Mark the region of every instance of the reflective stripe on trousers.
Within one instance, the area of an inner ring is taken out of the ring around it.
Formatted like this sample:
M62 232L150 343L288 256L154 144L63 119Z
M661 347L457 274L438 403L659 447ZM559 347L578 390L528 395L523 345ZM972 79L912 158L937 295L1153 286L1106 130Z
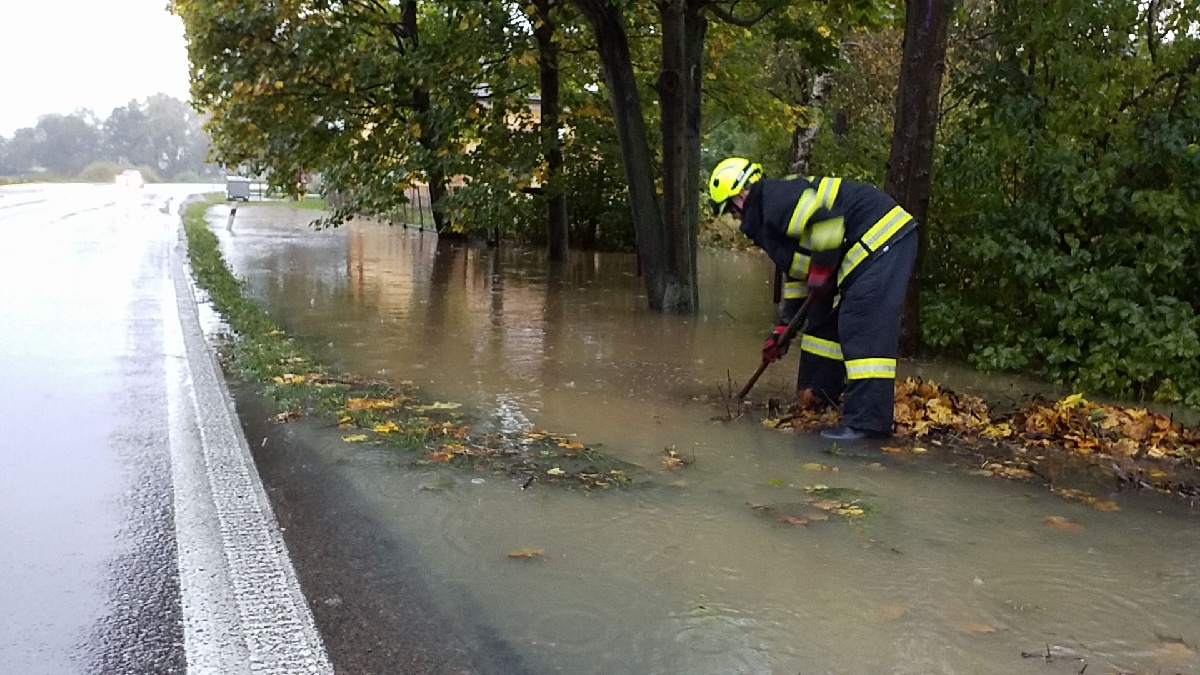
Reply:
M894 401L894 383L900 326L907 287L917 252L917 236L914 229L910 229L872 255L846 287L841 289L840 302L836 308L828 301L812 308L802 340L798 389L810 389L819 396L832 401L844 392L843 413L844 423L857 428L885 432L892 432ZM837 347L843 361L833 356L832 346Z

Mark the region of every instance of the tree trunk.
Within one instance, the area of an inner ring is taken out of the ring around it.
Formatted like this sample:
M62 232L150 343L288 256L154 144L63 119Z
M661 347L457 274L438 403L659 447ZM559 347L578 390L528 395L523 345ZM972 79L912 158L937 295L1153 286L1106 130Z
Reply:
M809 173L812 151L816 138L821 126L821 114L833 84L832 73L821 73L815 77L805 105L811 112L809 123L805 126L797 126L793 131L791 144L789 151L787 173L797 175L805 175Z
M921 345L919 290L923 279L922 264L927 243L928 229L925 225L928 212L934 146L947 41L948 26L953 0L908 0L905 21L906 25L892 142L885 189L923 225L918 230L920 241L917 262L906 300L901 340L901 353L909 355L916 354Z
M534 33L538 46L539 73L541 96L540 126L547 170L547 174L542 187L547 207L547 253L549 261L562 261L566 259L568 250L568 223L565 198L561 184L563 162L560 115L559 45L555 39L557 27L551 20L550 12L555 4L554 0L535 0L534 4L540 23L536 23Z
M685 57L687 90L685 128L685 168L686 230L684 234L690 250L690 265L689 276L693 289L693 304L695 311L699 311L698 272L697 267L699 222L700 218L701 198L706 181L701 175L702 117L703 57L707 26L707 17L702 0L689 0L686 18Z
M575 4L590 24L595 35L611 103L614 112L640 259L642 264L650 308L659 311L669 311L673 309L667 301L669 295L672 300L679 296L674 280L669 278L670 265L655 186L651 151L647 139L643 112L632 67L628 41L621 13L609 0L574 0Z
M661 68L656 86L660 96L663 187L663 217L668 269L667 295L664 299L664 311L675 313L694 313L698 299L695 280L695 252L688 240L690 232L688 200L692 182L688 175L688 137L687 133L691 85L687 49L688 0L665 0L660 3L662 57Z
M421 124L421 131L418 142L434 156L441 146L438 139L429 89L418 87L413 90L414 109ZM444 229L444 223L442 197L446 192L446 176L440 168L434 166L426 170L429 184L430 206L436 232L441 233ZM402 25L412 50L416 50L419 45L417 6L416 0L407 0L402 8Z

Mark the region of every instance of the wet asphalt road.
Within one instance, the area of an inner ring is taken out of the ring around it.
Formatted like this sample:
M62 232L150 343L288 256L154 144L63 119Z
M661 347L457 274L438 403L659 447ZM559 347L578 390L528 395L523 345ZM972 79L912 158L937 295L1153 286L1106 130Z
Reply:
M52 185L0 187L0 526L0 674L332 672L236 422L231 403L201 337L192 292L179 261L177 204L196 187L168 186L138 190L106 185Z

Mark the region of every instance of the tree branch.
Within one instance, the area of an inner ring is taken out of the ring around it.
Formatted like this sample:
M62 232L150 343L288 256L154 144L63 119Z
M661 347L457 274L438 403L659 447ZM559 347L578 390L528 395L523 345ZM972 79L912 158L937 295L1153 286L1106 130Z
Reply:
M716 4L710 4L705 7L724 22L747 28L752 27L769 15L773 8L764 8L756 16L744 18L736 16L730 11Z

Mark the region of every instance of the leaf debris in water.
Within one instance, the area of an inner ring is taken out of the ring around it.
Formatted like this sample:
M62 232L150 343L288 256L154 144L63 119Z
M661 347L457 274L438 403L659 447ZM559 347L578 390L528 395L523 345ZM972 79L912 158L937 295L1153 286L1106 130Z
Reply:
M507 553L507 557L517 559L528 559L543 558L545 557L545 553L544 549L532 548L521 548Z

